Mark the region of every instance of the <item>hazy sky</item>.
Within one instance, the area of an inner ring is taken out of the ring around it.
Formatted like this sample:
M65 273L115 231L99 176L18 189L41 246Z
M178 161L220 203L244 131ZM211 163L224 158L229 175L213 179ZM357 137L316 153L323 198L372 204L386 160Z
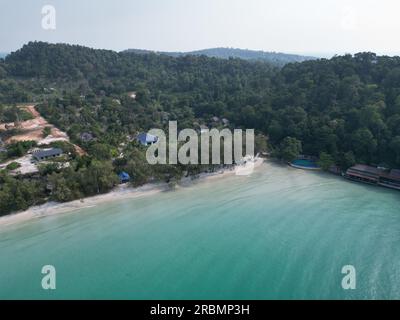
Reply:
M130 48L138 48L165 51L186 51L214 47L231 47L294 53L323 54L366 51L391 54L400 52L400 17L400 0L392 0L230 0L0 0L0 51L10 52L17 49L29 41L36 40L80 44L92 47L119 50ZM43 30L42 25L42 7L48 4L56 8L56 30Z

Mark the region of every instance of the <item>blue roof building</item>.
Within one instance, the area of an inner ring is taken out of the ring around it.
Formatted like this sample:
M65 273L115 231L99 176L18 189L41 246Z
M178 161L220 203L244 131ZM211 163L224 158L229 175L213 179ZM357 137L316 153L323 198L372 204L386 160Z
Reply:
M137 137L137 139L142 145L147 146L151 145L157 142L158 141L158 137L147 133L140 133Z
M41 150L33 153L32 155L35 160L38 161L46 160L48 159L57 157L63 154L63 150L59 148L53 148L51 149L45 150Z
M125 172L122 172L118 174L120 181L120 183L126 183L130 181L130 176L129 174Z

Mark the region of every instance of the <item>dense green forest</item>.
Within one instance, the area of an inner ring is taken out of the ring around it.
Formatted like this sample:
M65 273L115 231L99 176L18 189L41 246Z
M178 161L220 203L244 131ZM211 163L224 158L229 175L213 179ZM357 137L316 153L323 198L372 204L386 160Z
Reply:
M86 156L72 155L68 170L50 166L41 169L39 177L14 177L5 172L0 173L0 214L23 209L30 205L48 200L65 201L108 191L117 183L115 174L122 170L127 171L133 178L133 183L138 185L155 180L173 181L189 173L193 174L212 169L206 166L149 166L144 159L145 150L132 139L137 133L154 127L165 128L169 120L176 120L181 128L198 128L201 124L220 128L224 126L220 119L228 120L228 126L234 128L254 128L258 135L256 149L264 150L267 138L270 151L279 158L290 160L302 153L320 157L324 168L334 163L344 170L356 162L396 168L400 168L400 57L378 56L370 52L288 64L281 68L259 61L247 61L235 58L225 59L191 55L176 57L152 53L116 52L69 45L32 42L0 61L0 117L3 122L16 118L12 105L23 102L35 102L40 113L51 123L66 131L73 142L88 152ZM82 139L82 133L90 133L91 140ZM134 100L130 95L131 91L136 93Z
M317 58L312 57L293 54L288 54L276 52L270 52L250 50L241 49L233 48L211 48L201 50L186 52L155 52L156 53L170 56L175 57L180 57L189 55L200 56L204 55L205 56L225 59L234 58L239 58L244 60L257 61L261 61L272 64L278 66L283 66L288 63L298 62L302 62L308 60L313 60ZM127 52L130 52L142 54L155 53L149 50L133 49L128 49Z

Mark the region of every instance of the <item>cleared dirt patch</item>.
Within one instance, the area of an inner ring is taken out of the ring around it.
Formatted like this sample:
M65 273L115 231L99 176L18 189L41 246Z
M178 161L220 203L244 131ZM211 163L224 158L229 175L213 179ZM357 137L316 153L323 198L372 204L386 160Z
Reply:
M17 169L12 171L12 173L27 174L38 172L38 169L36 164L32 162L32 156L29 154L20 158L11 160L6 162L2 164L0 164L0 170L5 169L8 164L15 162L20 163L21 167Z
M54 126L48 123L39 113L33 105L26 106L20 107L31 113L34 119L29 120L17 123L0 124L0 130L5 131L16 129L18 130L18 133L10 137L4 141L7 145L15 142L24 141L30 141L28 140L36 141L39 145L43 145L58 141L64 141L69 142L69 138L67 134ZM74 145L76 152L80 155L86 154L84 150L78 146ZM51 128L50 134L46 137L43 137L43 130L47 127Z
M36 110L34 106L28 106L24 108L27 109L25 110L31 113L33 117L36 117L34 118L40 117L40 115L38 111Z

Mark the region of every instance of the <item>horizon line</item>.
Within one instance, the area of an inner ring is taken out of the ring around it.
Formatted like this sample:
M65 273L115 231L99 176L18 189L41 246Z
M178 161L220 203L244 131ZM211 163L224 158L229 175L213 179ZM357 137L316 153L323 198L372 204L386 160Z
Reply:
M116 52L121 52L129 50L139 50L152 52L157 53L182 53L182 54L214 49L226 49L250 51L254 52L273 53L279 54L294 55L313 58L331 58L335 56L340 56L349 54L354 55L358 53L370 52L380 56L389 56L391 57L400 56L400 51L360 50L350 50L328 51L308 51L276 50L254 49L246 48L242 47L226 46L216 46L210 47L198 48L191 50L167 50L151 49L134 47L130 47L120 50L101 47L97 47L83 44L79 43L57 42L53 42L40 40L31 40L21 45L18 49L12 50L7 50L1 49L0 54L8 55L19 50L30 42L41 42L51 44L59 44L74 45L81 46L93 49L102 50L108 50Z

